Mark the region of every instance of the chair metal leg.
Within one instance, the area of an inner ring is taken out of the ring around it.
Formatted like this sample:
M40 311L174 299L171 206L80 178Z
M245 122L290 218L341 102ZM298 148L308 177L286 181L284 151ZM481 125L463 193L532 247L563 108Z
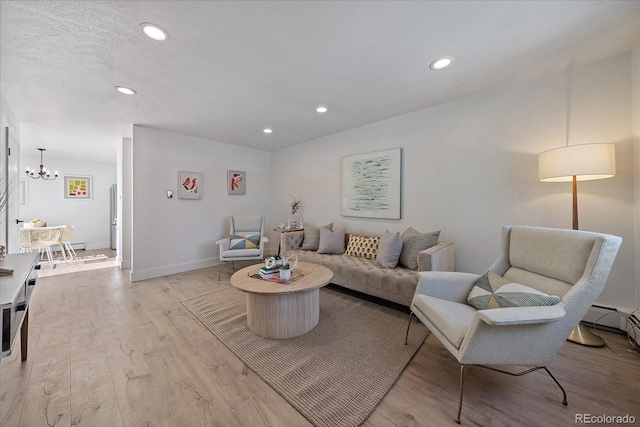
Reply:
M468 365L461 365L460 374L460 387L459 404L458 409L457 416L454 421L458 424L460 424L461 413L462 407L463 396L464 378L464 373L465 367Z
M566 392L559 382L557 380L546 367L542 367L542 369L544 369L557 385L561 390L563 394L563 405L567 406L568 405L567 401L567 397Z
M219 267L219 276L218 281L222 280L221 279L221 270L223 262L220 262Z
M60 251L63 257L64 262L67 263L68 263L67 256L66 257L66 252L65 248L64 243L60 242L59 244L60 248Z
M65 241L67 242L64 242L65 248L67 249L67 253L68 253L71 259L76 258L77 256L74 249L69 241Z
M405 341L405 343L403 344L407 345L408 343L408 337L411 321L413 316L413 312L410 312L410 315L406 332Z

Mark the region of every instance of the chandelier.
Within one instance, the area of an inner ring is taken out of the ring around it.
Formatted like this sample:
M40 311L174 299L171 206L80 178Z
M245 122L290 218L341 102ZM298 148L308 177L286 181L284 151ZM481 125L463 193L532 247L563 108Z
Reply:
M38 179L42 178L44 180L55 180L58 176L58 171L55 171L53 175L44 167L43 162L43 152L47 150L43 148L37 148L41 153L41 159L39 168L41 169L37 172L33 169L27 167L25 172L30 178L34 179Z

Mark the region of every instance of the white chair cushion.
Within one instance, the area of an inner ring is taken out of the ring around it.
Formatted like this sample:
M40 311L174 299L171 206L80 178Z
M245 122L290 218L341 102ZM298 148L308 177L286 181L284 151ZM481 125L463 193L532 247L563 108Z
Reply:
M475 314L477 310L471 306L441 299L421 294L416 294L413 299L412 304L412 311L419 310L422 314L421 319L426 317L439 332L443 336L455 347L459 348L473 320Z

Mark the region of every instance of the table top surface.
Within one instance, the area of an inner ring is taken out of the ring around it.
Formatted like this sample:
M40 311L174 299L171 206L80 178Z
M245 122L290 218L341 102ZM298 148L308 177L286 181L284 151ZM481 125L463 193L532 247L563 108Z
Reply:
M273 231L282 232L288 232L303 231L304 229L304 227L298 228L283 228L277 227L273 229Z
M329 283L333 276L332 270L317 264L303 262L299 262L296 268L291 274L293 279L298 274L302 273L304 275L289 283L280 283L259 278L255 278L250 276L258 274L258 270L265 264L256 264L242 269L233 274L231 278L231 285L240 290L248 293L263 294L283 294L310 291L311 290L322 287Z
M13 275L0 277L0 308L10 307L14 303L20 289L29 275L39 253L20 253L6 255L5 259L0 262L0 268L14 269Z

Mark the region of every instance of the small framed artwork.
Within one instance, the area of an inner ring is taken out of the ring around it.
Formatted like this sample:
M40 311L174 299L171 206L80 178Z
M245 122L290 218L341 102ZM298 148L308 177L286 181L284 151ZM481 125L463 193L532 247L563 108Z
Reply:
M202 197L203 174L201 173L184 171L179 171L178 196L179 199L201 199Z
M229 195L246 195L246 171L228 170L228 185L227 187Z
M92 200L92 176L78 176L76 175L70 176L64 175L64 199L87 200Z

